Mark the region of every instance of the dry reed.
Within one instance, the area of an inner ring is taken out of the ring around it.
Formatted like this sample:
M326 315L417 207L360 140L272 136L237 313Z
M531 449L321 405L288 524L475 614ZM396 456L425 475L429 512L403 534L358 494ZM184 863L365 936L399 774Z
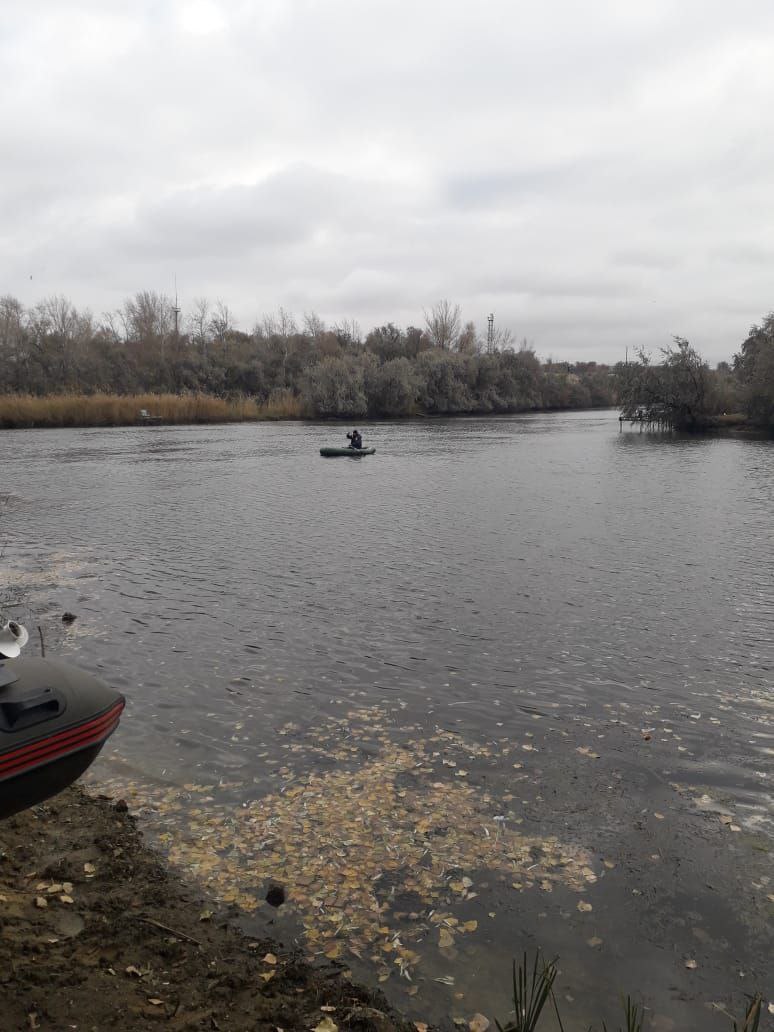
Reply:
M251 398L223 399L209 394L155 394L127 395L97 394L89 395L69 394L41 396L8 394L0 396L0 428L12 428L140 425L148 421L141 413L146 412L153 422L169 424L215 423L300 418L300 400L287 391L262 404Z

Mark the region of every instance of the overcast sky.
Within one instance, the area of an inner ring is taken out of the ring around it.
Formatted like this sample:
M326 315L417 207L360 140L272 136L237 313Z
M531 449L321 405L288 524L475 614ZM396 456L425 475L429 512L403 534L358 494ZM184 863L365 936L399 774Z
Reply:
M713 362L730 357L752 324L774 308L774 3L770 0L477 0L132 0L0 0L0 291L30 304L59 293L99 316L142 288L174 295L176 277L183 314L197 296L226 302L243 330L280 305L299 315L313 310L329 323L354 318L365 331L382 322L422 325L423 310L448 297L485 333L487 313L546 357L618 361L627 346L656 350L680 333Z

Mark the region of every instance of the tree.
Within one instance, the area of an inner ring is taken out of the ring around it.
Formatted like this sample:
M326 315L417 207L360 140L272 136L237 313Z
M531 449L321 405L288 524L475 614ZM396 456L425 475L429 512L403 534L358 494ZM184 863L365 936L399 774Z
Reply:
M460 336L461 320L460 305L453 305L446 299L437 302L432 308L430 313L425 312L426 333L432 345L443 350L452 350L456 345Z
M761 326L753 325L738 354L734 356L734 370L740 384L744 404L751 422L774 430L774 311L763 320Z
M662 349L663 360L660 365L651 365L649 357L644 351L640 351L637 362L618 364L616 374L619 402L623 416L627 418L641 417L656 422L661 422L681 431L700 431L710 426L718 412L717 402L708 365L686 339L675 336L673 346Z

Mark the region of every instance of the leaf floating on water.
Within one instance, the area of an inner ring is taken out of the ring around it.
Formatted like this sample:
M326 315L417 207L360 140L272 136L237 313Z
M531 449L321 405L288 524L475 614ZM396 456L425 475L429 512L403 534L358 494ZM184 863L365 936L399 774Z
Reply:
M593 908L591 904L585 901L580 901L577 905L578 911L583 912L591 912Z
M93 876L96 872L96 866L92 863L87 862L83 866L84 871L87 876Z
M449 986L453 986L455 983L454 977L450 975L436 977L433 981Z
M486 1032L490 1027L490 1021L482 1014L476 1013L470 1021L469 1024L469 1028L470 1032Z
M658 812L654 812L653 816L657 819L659 820L663 820L665 819L664 815Z
M314 1032L338 1032L338 1027L329 1016L327 1016L315 1027Z
M687 969L692 970L697 969L698 965L695 959L687 959L684 963L684 965Z
M276 971L272 971L264 972L260 973L260 977L267 983L276 975Z
M579 747L575 750L580 754L586 756L590 758L600 758L599 754L593 751L590 747L585 746L583 747Z
M474 932L477 930L478 924L477 920L471 920L463 923L461 927L467 932Z
M159 998L148 998L149 1003L154 1006L160 1006L163 1004L163 1000Z
M272 953L267 953L263 958L263 962L270 965L277 965L277 957Z
M429 1026L423 1022L418 1021L414 1022L414 1026L417 1032L428 1032Z
M600 938L595 936L587 940L587 943L590 947L595 948L603 943L603 940Z
M428 739L393 741L390 714L375 706L350 709L302 736L300 727L287 725L277 733L294 735L289 752L305 753L313 769L280 765L272 772L283 783L280 790L249 801L238 812L212 798L191 800L190 792L121 783L116 789L131 794L133 808L147 806L156 816L171 863L190 872L218 902L232 902L247 911L263 905L255 886L273 884L288 886L283 901L301 921L311 955L337 959L350 953L362 959L371 954L385 958L376 975L384 983L394 972L408 981L421 956L410 948L427 937L427 923L419 919L420 908L439 931L438 949L451 949L455 942L454 928L469 933L475 924L459 920L451 911L460 901L474 899L473 880L449 872L488 868L525 892L545 882L583 893L593 861L589 851L516 829L522 818L503 812L504 821L491 817L500 810L482 787L460 778L432 782L443 755L468 771L474 758L500 759L486 748L440 729ZM414 916L407 922L390 902L401 894L415 897ZM360 743L370 743L366 760ZM319 757L327 769L314 769Z
M48 903L46 899L42 896L38 896L35 900L35 907L42 909L48 907Z

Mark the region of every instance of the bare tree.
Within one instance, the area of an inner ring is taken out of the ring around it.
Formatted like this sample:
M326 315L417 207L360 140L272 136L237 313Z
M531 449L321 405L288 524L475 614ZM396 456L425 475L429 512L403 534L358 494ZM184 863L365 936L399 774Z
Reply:
M304 314L303 323L304 332L313 342L317 343L326 330L325 322L314 311Z
M450 350L455 347L460 336L461 320L460 305L453 305L446 299L439 301L434 305L429 314L424 312L427 334L433 346L445 350Z
M476 354L480 352L481 348L481 343L478 337L474 323L469 320L465 325L462 331L457 338L456 347L459 352L465 354Z
M158 347L159 354L163 359L165 345L171 336L174 327L173 302L166 296L153 291L141 291L125 302L121 314L125 327L127 341L140 346L145 350L151 351Z
M203 297L196 297L193 302L192 310L187 320L192 341L206 356L211 331L210 322L211 318L209 301Z
M229 337L234 328L234 324L232 314L228 307L220 298L216 303L215 309L209 321L209 326L214 342L220 345L224 353L227 352Z
M345 320L334 325L333 331L336 335L338 341L342 346L347 347L357 346L361 344L362 340L362 333L361 328L356 320Z

